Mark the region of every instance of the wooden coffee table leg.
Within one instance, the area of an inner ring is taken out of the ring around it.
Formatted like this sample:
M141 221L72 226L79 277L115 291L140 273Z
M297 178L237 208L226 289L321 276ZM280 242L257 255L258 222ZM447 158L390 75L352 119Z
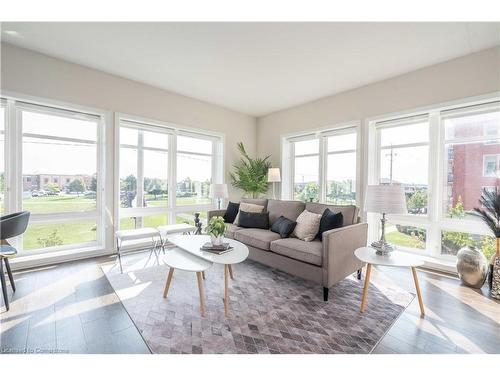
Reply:
M202 270L202 278L205 279L206 279L205 274L204 270L203 272Z
M419 285L419 283L416 270L415 267L411 267L411 269L414 281L418 299L421 315L421 316L425 316L424 306L422 297Z
M163 298L167 298L168 291L171 283L172 277L174 272L174 268L171 267L169 271L165 287L163 295Z
M200 300L200 310L201 316L204 316L205 314L205 305L204 288L203 281L202 272L196 272L197 277L198 285Z
M363 290L361 303L360 312L364 312L367 296L367 294L369 286L369 282L371 273L371 269L372 265L369 263L368 263L365 277L364 288Z
M225 264L224 267L224 312L226 316L228 315L229 311L229 295L228 291L229 273L229 265Z
M229 264L228 267L231 280L232 280L234 279L233 274L233 272L231 264Z

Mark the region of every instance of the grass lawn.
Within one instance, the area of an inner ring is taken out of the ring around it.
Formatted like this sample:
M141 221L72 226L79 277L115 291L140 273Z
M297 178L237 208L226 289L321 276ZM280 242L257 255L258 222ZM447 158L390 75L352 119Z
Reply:
M63 243L56 243L48 244L48 247L60 245L65 245L88 242L96 240L96 233L95 229L96 225L96 220L84 220L80 221L52 224L30 224L27 230L23 236L23 249L25 250L38 249L42 247L38 240L39 238L46 239L55 231L56 231L55 239L60 241Z
M386 238L387 242L395 245L405 247L412 248L425 249L425 242L421 241L418 237L405 234L395 230L390 232L386 233Z
M89 211L96 208L96 200L75 195L60 195L56 196L35 197L23 199L23 210L27 210L34 214L42 214L49 213Z

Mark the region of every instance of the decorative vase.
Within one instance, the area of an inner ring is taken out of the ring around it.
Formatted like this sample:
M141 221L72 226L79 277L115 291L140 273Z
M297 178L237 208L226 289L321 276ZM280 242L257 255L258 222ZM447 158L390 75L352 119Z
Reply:
M500 300L500 256L496 256L495 261L493 267L492 278L491 297Z
M472 247L464 247L457 252L457 268L458 274L463 283L468 286L474 288L481 288L486 279L488 270L488 263L486 258L483 253Z
M212 234L211 238L211 242L213 246L222 246L223 244L224 237L223 235L217 236L213 236Z

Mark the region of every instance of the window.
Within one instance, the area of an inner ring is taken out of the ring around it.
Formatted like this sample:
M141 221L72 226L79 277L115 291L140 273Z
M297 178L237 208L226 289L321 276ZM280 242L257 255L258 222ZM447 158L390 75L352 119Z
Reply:
M1 122L2 146L2 188L1 201L7 198L10 203L7 211L2 205L2 211L9 213L27 209L31 213L29 225L22 238L12 239L21 255L41 252L101 245L103 241L103 233L102 216L99 209L102 205L102 197L97 187L100 170L99 158L100 152L99 144L102 119L101 115L26 103L9 98L7 106L2 106L2 119L9 118L14 120L9 122L7 132L5 132L5 121ZM15 161L21 159L22 163L13 162L9 167L9 177L11 189L4 191L3 150L3 137L6 134L11 145L9 158ZM71 181L67 184L60 184L62 174Z
M294 149L294 192L293 199L309 202L314 202L319 201L319 139L311 139L313 140L298 141L293 143Z
M483 189L493 190L499 187L500 146L500 103L492 100L460 107L435 108L414 116L371 122L372 130L370 141L376 145L377 168L369 171L369 183L386 183L401 184L405 187L408 215L389 215L386 236L387 240L401 249L425 254L434 257L453 258L459 249L467 245L474 245L490 257L495 248L494 240L485 224L476 216L472 214L474 208L479 206L479 199ZM378 227L378 216L369 214L372 226Z
M338 205L356 204L356 195L358 179L357 144L358 139L357 132L357 127L351 126L346 128L324 131L314 134L292 137L284 139L283 158L283 198L299 200L306 202L323 202ZM288 186L288 181L293 189Z
M209 197L210 184L215 180L222 181L222 142L219 137L197 133L188 133L170 126L154 125L144 122L133 121L123 118L120 122L119 184L120 188L120 228L125 229L129 228L154 227L171 223L188 221L194 222L194 212L201 212L206 219L206 211L212 208L215 202ZM171 190L176 195L171 196Z
M0 107L0 213L4 214L5 210L5 197L6 187L5 164L5 130L6 116L7 112L6 111L4 102L2 100Z
M212 201L209 197L209 191L212 178L212 159L213 145L211 140L185 136L177 136L177 169L176 202L177 206L190 205L210 204Z

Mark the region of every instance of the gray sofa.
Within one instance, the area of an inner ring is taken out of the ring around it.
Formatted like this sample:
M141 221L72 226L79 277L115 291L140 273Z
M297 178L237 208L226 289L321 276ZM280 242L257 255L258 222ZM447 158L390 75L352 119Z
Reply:
M227 224L227 237L237 240L247 245L249 249L249 258L260 263L317 283L323 286L324 301L328 301L328 288L343 280L347 276L357 271L360 279L363 264L354 256L354 252L358 247L366 246L367 236L367 223L359 223L358 217L359 209L355 206L341 206L269 199L242 199L242 202L247 202L264 206L269 214L270 226L282 215L287 218L295 221L304 208L311 212L322 214L326 208L330 208L333 212L342 212L343 216L344 226L323 233L322 240L315 240L311 242L306 242L294 237L281 239L280 235L269 230L241 228L233 224ZM214 216L223 216L226 210L213 210L208 212L208 219Z

